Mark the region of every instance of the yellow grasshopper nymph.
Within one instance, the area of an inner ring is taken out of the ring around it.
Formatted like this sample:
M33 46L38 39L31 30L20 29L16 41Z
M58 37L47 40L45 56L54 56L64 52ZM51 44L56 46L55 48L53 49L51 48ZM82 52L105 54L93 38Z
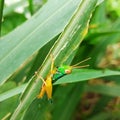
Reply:
M48 100L50 100L51 102L52 98L52 80L53 76L56 72L56 69L54 69L54 60L52 56L51 57L52 61L50 73L48 74L45 80L40 76L38 76L43 82L41 90L38 96L36 97L38 98L42 98L44 96L45 92L48 98Z
M46 93L46 94L48 98L48 100L52 100L52 80L56 80L55 81L64 76L64 75L71 74L73 69L78 68L88 67L90 65L78 66L79 64L84 62L90 59L91 58L88 58L78 63L71 66L67 65L62 65L58 67L54 67L54 61L52 56L52 61L50 73L48 74L45 80L40 76L39 75L40 78L43 82L42 88L38 96L36 97L41 98L42 98L45 93Z

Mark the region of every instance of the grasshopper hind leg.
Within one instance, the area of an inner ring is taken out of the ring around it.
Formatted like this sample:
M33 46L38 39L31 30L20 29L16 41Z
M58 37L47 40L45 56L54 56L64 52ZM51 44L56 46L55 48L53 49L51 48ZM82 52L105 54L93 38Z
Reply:
M38 98L40 99L43 98L43 97L45 93L45 89L44 84L43 84L40 92L37 97Z

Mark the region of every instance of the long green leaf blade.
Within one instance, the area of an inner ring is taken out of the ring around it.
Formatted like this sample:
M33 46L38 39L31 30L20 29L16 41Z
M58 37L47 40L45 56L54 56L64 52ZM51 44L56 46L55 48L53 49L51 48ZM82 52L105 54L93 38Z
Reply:
M61 32L64 28L74 11L76 7L80 0L74 0L76 1L68 0L69 1L64 0L60 1L56 0L51 0L39 11L29 20L21 26L6 36L1 39L3 40L0 40L0 49L1 47L0 54L0 83L2 83L14 73L28 58L36 52L42 47L49 41Z
M1 94L0 95L0 102L1 102L9 98L14 96L23 92L26 86L26 84L25 84L23 85L22 85L13 89L10 90Z
M120 75L120 72L119 71L105 70L101 70L87 69L77 69L73 71L72 74L68 75L67 75L64 77L59 79L59 80L55 82L55 84L70 83L82 81L89 80L95 78L103 77L108 76L116 75Z
M114 85L108 86L110 85L86 85L86 91L93 92L101 94L103 94L115 97L120 97L120 91L119 93L120 89L120 86Z

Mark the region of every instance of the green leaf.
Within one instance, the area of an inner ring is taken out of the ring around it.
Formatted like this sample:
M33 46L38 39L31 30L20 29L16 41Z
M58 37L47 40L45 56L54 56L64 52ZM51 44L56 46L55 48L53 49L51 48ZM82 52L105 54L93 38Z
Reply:
M38 12L29 20L22 25L6 36L1 39L0 42L0 49L1 47L0 54L0 83L4 83L22 64L31 56L35 53L48 42L57 35L63 30L74 11L80 1L80 0L73 1L71 0L68 1L64 0L60 1L56 0L50 0Z
M18 98L19 96L18 95L14 96L9 99L5 99L3 98L3 96L1 96L2 95L4 94L2 93L6 93L5 92L10 90L16 87L16 86L15 82L11 81L10 81L6 83L2 86L0 86L0 94L0 100L2 99L3 100L3 99L5 100L3 101L0 101L0 109L1 110L0 113L0 120L2 120L3 117L7 115L5 114L9 114L10 116L11 112L13 112L16 107L18 103ZM4 96L5 97L6 97L8 96Z
M23 92L27 84L23 84L25 85L22 85L13 89L7 91L1 94L0 95L0 102L1 102L7 99L19 94Z
M65 77L61 78L57 81L56 80L55 84L70 83L83 81L88 80L95 78L103 77L108 76L116 75L120 75L120 72L116 71L108 70L101 70L87 69L75 69L77 70L73 70L72 74L66 75Z
M108 86L110 85L106 85L102 84L104 85L86 85L86 91L89 92L87 91L92 92L93 92L97 93L111 96L116 97L120 97L120 91L119 93L120 89L120 86L114 85L112 85Z

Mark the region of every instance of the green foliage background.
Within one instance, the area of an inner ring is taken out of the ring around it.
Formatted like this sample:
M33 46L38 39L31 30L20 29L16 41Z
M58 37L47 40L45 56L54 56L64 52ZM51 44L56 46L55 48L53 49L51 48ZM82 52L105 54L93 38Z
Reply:
M120 119L120 81L120 30L120 9L119 0L109 0L105 1L99 0L74 0L76 1L68 0L69 1L63 0L42 0L38 2L33 0L24 1L24 0L9 5L3 0L1 0L0 7L4 2L4 9L0 9L2 20L1 24L0 55L0 119L3 120L65 120L113 120ZM39 76L40 75L45 78L50 70L51 60L49 55L52 53L55 59L55 67L64 64L71 65L91 56L91 59L83 64L89 64L90 67L82 69L74 69L71 74L57 80L53 85L53 101L52 105L47 99L45 95L43 99L38 99L36 98L42 86L42 81L34 74L36 70Z

